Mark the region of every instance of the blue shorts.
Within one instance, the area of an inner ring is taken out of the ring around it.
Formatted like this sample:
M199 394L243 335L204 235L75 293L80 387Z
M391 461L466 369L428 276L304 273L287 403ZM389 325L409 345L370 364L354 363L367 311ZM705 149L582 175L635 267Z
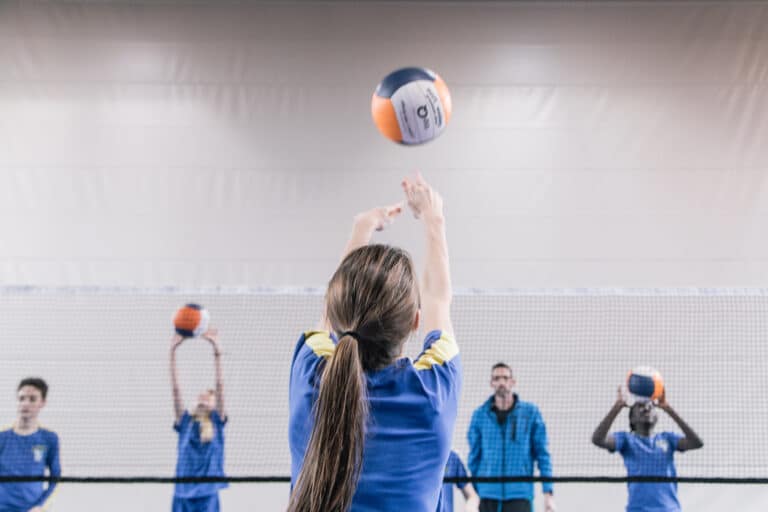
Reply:
M172 512L219 512L219 498L217 493L212 495L198 498L184 498L174 497L173 499Z

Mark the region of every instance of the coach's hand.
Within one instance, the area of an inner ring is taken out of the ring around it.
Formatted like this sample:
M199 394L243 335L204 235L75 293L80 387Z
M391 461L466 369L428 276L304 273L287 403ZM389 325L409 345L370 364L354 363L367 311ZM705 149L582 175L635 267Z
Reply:
M544 508L545 512L555 512L556 508L553 495L550 493L545 493L544 496Z

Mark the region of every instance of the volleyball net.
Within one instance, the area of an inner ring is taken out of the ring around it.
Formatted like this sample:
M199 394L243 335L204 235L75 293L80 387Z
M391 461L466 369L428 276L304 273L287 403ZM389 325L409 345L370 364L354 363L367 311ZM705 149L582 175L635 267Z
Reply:
M546 424L555 477L577 481L617 481L627 476L621 459L591 445L591 434L616 400L616 390L632 367L647 365L658 369L665 379L668 401L705 441L705 447L676 460L680 478L739 481L768 478L768 452L765 441L765 391L768 387L768 289L583 290L460 290L455 297L452 315L464 365L464 385L454 437L454 447L465 461L468 450L466 434L473 410L491 396L490 375L492 365L502 361L513 367L519 398L538 404ZM171 318L178 307L190 301L204 305L211 313L211 325L219 328L223 350L224 383L229 422L226 429L226 472L233 481L287 481L290 471L287 429L288 374L293 348L300 333L317 325L322 306L322 291L314 289L254 290L100 289L3 288L0 292L0 331L3 347L0 369L0 421L11 424L16 414L15 391L20 378L42 376L51 388L40 422L59 434L64 480L173 481L177 443L169 373ZM213 386L213 357L210 345L201 339L189 339L176 351L182 391L187 407L193 408L197 394ZM680 431L663 412L657 430ZM409 356L417 356L421 343L415 335L406 348ZM622 412L613 429L628 430L627 415Z

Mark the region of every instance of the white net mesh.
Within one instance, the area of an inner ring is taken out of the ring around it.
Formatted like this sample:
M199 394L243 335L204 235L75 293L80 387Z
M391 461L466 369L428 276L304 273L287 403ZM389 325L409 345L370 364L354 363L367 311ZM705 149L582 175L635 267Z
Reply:
M678 458L679 475L711 477L768 477L768 452L765 447L763 400L768 381L765 369L768 353L768 294L761 290L574 290L558 291L459 292L454 300L453 317L465 367L465 384L455 435L455 448L466 457L466 432L473 409L490 396L489 377L491 365L502 360L513 366L521 398L538 404L547 424L555 476L625 476L620 459L590 445L590 435L613 403L616 391L630 369L642 363L655 367L665 376L669 401L701 436L706 448ZM42 375L52 388L41 421L60 435L64 476L173 476L176 449L168 366L171 318L176 308L188 301L208 307L212 324L220 329L224 351L225 388L230 421L227 427L226 466L229 476L288 476L287 388L290 359L298 333L317 324L323 296L318 290L224 290L40 289L4 288L0 293L0 326L4 349L0 364L0 390L6 390L0 411L8 424L15 416L14 390L20 378ZM211 347L197 339L185 342L178 353L183 393L189 406L198 392L213 386ZM663 414L658 429L678 430ZM415 357L420 347L415 338L409 343L408 354ZM616 429L627 429L626 413L616 420Z

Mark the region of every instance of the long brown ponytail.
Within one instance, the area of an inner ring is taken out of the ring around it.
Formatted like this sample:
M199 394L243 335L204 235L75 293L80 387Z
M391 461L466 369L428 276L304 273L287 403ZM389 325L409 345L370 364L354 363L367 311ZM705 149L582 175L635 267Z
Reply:
M345 334L339 339L333 355L325 362L314 412L315 423L304 458L304 462L291 496L288 512L347 512L351 505L362 465L368 407L365 371L384 367L396 359L413 327L419 301L413 264L407 253L399 249L381 245L369 245L351 252L342 262L329 283L326 298L328 320L338 333L353 331L355 335Z

